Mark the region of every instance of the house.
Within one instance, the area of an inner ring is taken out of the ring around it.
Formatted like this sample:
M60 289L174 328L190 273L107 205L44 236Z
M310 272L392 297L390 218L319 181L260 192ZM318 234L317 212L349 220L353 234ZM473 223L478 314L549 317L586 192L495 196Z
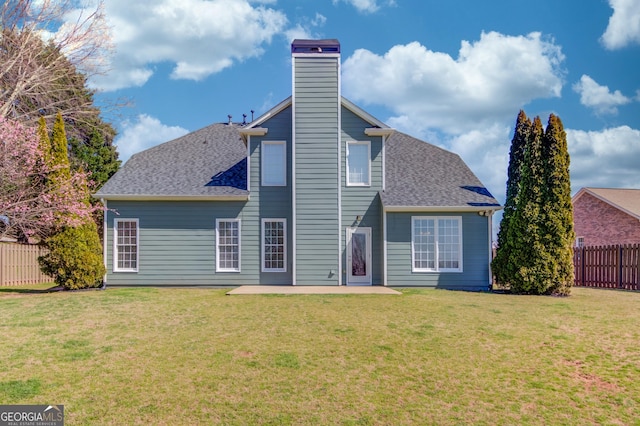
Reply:
M575 233L576 233L576 246L594 246L628 244L640 244L640 189L593 188L583 187L572 198Z
M491 283L490 266L492 214L501 207L459 156L392 129L340 95L340 45L337 40L295 40L292 44L293 94L246 126L232 123L214 124L134 155L95 195L108 205L104 216L106 279L108 285L360 285L425 286L456 289L486 289Z

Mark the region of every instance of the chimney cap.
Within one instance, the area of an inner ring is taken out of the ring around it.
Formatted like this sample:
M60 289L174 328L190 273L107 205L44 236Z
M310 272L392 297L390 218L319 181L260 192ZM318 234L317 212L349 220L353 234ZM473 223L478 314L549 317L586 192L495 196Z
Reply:
M291 53L324 53L331 54L340 53L340 42L336 39L322 39L318 40L302 39L295 39L291 45Z

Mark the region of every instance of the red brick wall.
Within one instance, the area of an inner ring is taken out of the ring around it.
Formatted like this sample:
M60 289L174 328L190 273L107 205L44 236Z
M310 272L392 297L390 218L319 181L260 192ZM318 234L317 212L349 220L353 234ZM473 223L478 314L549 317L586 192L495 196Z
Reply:
M577 237L584 237L584 246L626 244L635 244L640 243L640 221L637 219L617 209L593 196L585 192L574 204L574 228Z

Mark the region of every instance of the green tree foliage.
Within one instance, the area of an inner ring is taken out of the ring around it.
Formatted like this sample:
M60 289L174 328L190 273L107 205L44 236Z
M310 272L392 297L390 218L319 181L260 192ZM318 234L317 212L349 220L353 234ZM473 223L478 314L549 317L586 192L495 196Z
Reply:
M565 133L560 119L551 114L546 132L539 117L535 118L532 124L527 124L526 115L521 111L517 123L511 150L505 214L508 223L501 225L502 237L494 265L498 282L509 285L512 292L522 294L569 294L573 279L572 243L574 238L569 172L569 157ZM526 136L521 158L519 148L521 134Z
M68 290L97 287L101 285L105 269L103 262L102 250L95 223L91 221L77 227L66 227L60 232L46 240L46 245L50 251L38 259L43 272L53 277L56 284Z
M542 210L544 198L543 193L545 185L542 147L544 132L541 120L537 116L533 122L525 150L521 171L521 180L519 194L514 214L510 224L510 236L513 249L510 254L509 262L515 266L515 270L509 281L512 292L524 294L543 294L550 284L551 280L549 254L546 249L542 237L544 226L544 218Z
M49 180L53 187L59 186L58 181L68 181L70 178L70 164L68 156L68 143L66 135L65 125L61 114L58 112L53 128L51 138L51 159L50 161L51 171L49 175Z
M66 289L76 289L99 286L104 272L102 249L97 226L91 216L85 216L83 220L78 216L79 223L75 226L60 226L58 232L45 240L44 244L50 252L39 259L42 271L53 277L55 282ZM45 179L45 188L53 193L58 193L64 190L75 175L70 169L65 125L62 115L57 113L50 140L50 170ZM85 179L80 179L75 183L77 191L72 194L74 201L84 205L90 211L88 186ZM60 224L68 223L70 218L59 215ZM40 129L41 144L47 132ZM75 212L70 212L66 215L76 216Z
M569 294L574 278L572 245L575 238L573 227L573 210L571 200L571 188L569 171L570 161L565 132L560 118L551 114L545 131L543 147L543 155L545 159L545 186L543 208L545 231L545 245L553 260L553 271L554 279L547 292L558 294Z
M71 138L70 142L71 162L72 169L81 170L91 173L89 177L94 183L97 188L101 187L120 167L121 162L118 158L118 153L112 144L106 143L102 132L95 129L90 133L88 140L82 141L76 138Z
M76 143L69 152L72 170L87 172L91 175L102 176L106 170L108 175L120 165L113 141L116 133L112 126L102 119L104 111L95 104L94 97L95 92L87 86L87 77L104 71L105 57L111 49L111 35L107 25L102 0L94 2L95 9L88 7L78 16L77 2L68 0L58 1L15 0L0 3L0 94L0 116L21 122L28 126L35 125L43 116L50 129L60 111L65 118L67 135ZM102 165L86 160L93 156L103 157ZM93 138L95 134L100 134L103 143L99 146ZM45 41L42 36L43 30L53 35ZM76 16L75 22L67 19L71 15ZM103 183L102 178L94 179L98 183ZM109 105L110 109L120 105ZM77 153L80 158L74 158Z
M510 227L510 223L515 211L520 187L521 173L521 169L524 158L525 147L531 130L532 123L523 110L521 110L518 115L510 149L505 206L498 236L498 246L495 258L492 263L492 269L499 284L504 285L508 284L509 278L514 272L514 265L510 263L510 253L512 249L512 239L509 235Z

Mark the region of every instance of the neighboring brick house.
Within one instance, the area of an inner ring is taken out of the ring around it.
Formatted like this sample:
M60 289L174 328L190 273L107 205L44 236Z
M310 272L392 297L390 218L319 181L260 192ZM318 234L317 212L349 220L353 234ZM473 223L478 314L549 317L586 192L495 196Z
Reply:
M635 244L640 243L640 189L590 188L586 187L579 190L572 200L573 205L574 225L577 246L593 246L627 244Z

